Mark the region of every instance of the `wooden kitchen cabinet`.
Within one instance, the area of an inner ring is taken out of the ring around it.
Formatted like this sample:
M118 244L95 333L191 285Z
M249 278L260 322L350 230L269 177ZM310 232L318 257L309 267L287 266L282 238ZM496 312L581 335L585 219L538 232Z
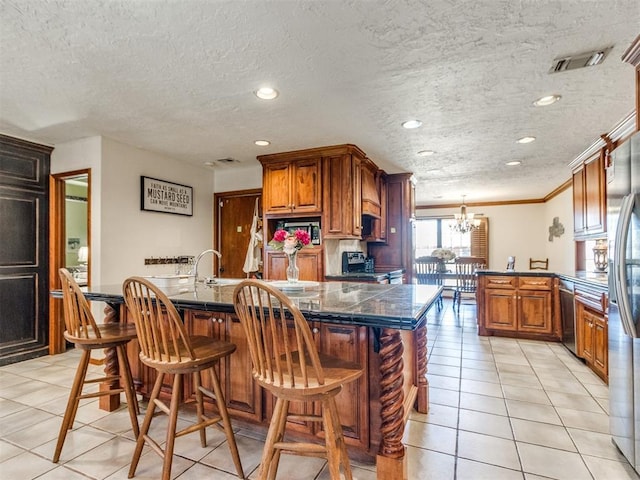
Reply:
M228 410L235 416L255 421L262 421L262 406L261 389L253 379L251 360L245 333L239 320L235 315L225 313L189 310L184 313L184 320L188 333L192 335L202 335L215 339L227 341L236 345L236 352L222 359L217 370ZM193 392L194 388L192 378L185 377L185 383L184 390L186 398L194 397ZM204 387L212 391L213 388L207 371L202 371L202 383ZM210 398L205 396L205 402L212 403Z
M263 164L263 210L266 215L276 214L285 215L292 214L301 215L322 213L321 172L321 158L317 156L312 158L292 159L285 161L270 162L261 157L257 157Z
M380 217L364 216L363 219L363 227L362 234L363 240L367 242L386 243L387 235L387 174L382 170L378 170L376 174L376 182L380 203Z
M312 281L323 281L324 277L324 252L322 248L304 248L298 251L296 263L300 271L299 280ZM278 250L267 249L265 253L264 266L264 273L266 279L273 280L285 280L288 261L286 254L282 251Z
M376 268L382 271L390 271L402 268L405 272L405 283L413 283L413 259L414 248L413 244L415 211L415 179L412 174L403 173L386 175L386 215L381 216L386 220L386 228L382 229L386 232L385 242L370 243L368 247L368 255L374 257Z
M370 159L366 158L361 162L361 195L362 215L364 215L379 218L381 214L381 207L379 191L379 187L377 179L378 172L378 168Z
M343 360L355 362L367 370L369 349L369 328L361 326L329 324L317 322L311 322L311 328L319 353L338 357ZM349 445L356 445L364 449L368 448L370 431L369 426L369 379L366 373L357 380L343 386L342 391L335 397L346 442ZM319 422L305 422L296 420L288 423L287 430L308 433L320 437L324 437L324 433ZM321 415L320 405L301 404L293 401L290 407L290 413L299 415L310 414ZM272 395L266 395L265 418L270 418L275 404L275 400Z
M588 366L606 382L608 382L608 353L607 310L608 298L606 293L576 286L575 295L576 339L577 355L585 360Z
M325 155L323 159L324 163L323 191L324 199L324 206L322 220L322 231L325 239L360 239L362 235L362 162L365 156L361 150L354 146L346 146L344 150L331 155Z
M606 184L604 162L604 156L602 152L596 156L574 167L573 174L574 233L574 237L583 238L595 235L600 235L606 231Z
M552 277L497 275L479 275L478 297L483 297L478 306L478 326L480 335L501 335L535 339L560 340L560 332L553 306L554 302L553 285L557 280Z

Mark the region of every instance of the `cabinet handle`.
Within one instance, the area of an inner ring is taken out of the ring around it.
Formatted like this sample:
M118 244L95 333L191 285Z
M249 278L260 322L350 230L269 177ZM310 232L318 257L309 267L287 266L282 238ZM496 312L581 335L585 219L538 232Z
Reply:
M316 327L315 326L312 330L312 333L316 334L319 333L319 329Z

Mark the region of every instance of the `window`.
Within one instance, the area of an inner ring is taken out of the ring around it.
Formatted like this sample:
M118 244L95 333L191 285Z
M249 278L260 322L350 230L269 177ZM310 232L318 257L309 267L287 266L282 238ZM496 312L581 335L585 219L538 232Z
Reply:
M477 256L485 258L488 264L488 219L485 217L480 217L481 222L480 227L469 234L459 234L452 230L450 226L455 220L450 217L444 218L428 218L416 219L415 226L415 257L428 256L435 248L449 248L458 256Z

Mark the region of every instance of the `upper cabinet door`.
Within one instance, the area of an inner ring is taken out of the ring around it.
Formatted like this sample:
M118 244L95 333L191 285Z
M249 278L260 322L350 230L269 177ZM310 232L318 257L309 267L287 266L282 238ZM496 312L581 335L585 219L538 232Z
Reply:
M321 158L314 158L296 161L293 165L293 184L291 189L293 196L292 209L294 213L320 213L322 210L321 179Z
M284 214L295 213L304 214L321 212L321 166L320 157L267 164L263 165L263 194L264 210L265 214Z
M265 213L278 213L291 211L290 191L291 179L291 163L281 163L277 164L265 165L263 173L264 182L263 187L263 206Z
M606 186L603 154L599 155L585 162L573 174L574 229L574 237L579 238L591 237L606 232Z

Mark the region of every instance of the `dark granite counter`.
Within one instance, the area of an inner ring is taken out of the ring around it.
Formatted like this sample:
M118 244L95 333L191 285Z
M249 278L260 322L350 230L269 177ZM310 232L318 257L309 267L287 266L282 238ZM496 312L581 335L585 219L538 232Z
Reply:
M335 275L326 275L325 278L329 281L357 281L380 282L385 280L389 280L400 277L404 274L404 269L395 269L397 270L386 271L364 272L359 272L343 273Z
M427 311L434 303L441 291L441 287L426 285L386 285L371 283L343 282L321 282L314 286L303 289L284 291L300 309L307 319L325 322L404 330L414 330L425 324ZM199 284L194 287L175 289L164 289L177 308L204 311L234 312L233 297L234 285L217 285L207 286ZM123 303L122 285L88 287L85 295L88 300L117 304ZM52 296L61 297L61 291L53 291Z
M500 275L507 276L556 277L601 290L608 290L608 277L607 273L592 272L580 271L573 274L556 273L551 271L539 270L518 270L514 271L502 270L478 270L477 275Z

